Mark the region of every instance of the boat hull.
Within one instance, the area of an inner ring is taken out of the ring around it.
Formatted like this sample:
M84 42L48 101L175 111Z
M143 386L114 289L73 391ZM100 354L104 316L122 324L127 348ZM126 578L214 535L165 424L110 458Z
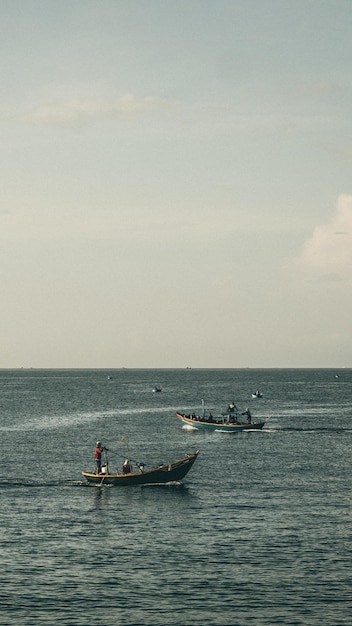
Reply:
M98 474L86 472L81 473L86 478L89 483L99 485L103 484L107 485L120 486L158 484L164 484L172 482L179 482L187 475L194 463L200 451L196 450L192 455L186 455L181 459L173 463L161 465L148 471L125 474Z
M249 423L248 422L242 423L230 423L211 421L213 422L208 422L203 420L190 418L184 414L177 412L176 411L176 415L181 421L186 426L201 430L221 431L231 433L241 432L245 430L261 430L266 422L264 421Z

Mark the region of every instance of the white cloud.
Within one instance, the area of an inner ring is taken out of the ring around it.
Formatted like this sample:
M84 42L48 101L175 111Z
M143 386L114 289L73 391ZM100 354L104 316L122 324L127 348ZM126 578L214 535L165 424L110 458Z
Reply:
M41 90L35 104L23 103L0 103L0 122L22 123L41 126L53 126L70 128L83 126L94 122L135 120L155 117L159 120L164 115L168 121L177 122L178 137L182 130L187 133L197 133L211 130L241 133L289 133L300 129L325 128L335 123L329 117L315 113L311 115L300 115L275 111L244 114L239 113L232 103L214 103L199 101L191 104L186 100L171 100L153 95L138 96L132 93L126 93L117 97L111 96L96 97L86 94L82 85L75 88L76 95L72 97L72 89L62 84L60 89L56 86Z
M155 113L166 108L168 105L167 101L161 98L152 96L147 96L139 98L133 94L129 93L120 97L108 99L101 99L79 98L62 101L54 101L39 105L23 115L23 120L30 123L67 126L86 123L90 121L109 119L118 119Z
M329 223L315 228L311 237L305 242L302 254L299 260L299 264L318 278L340 280L352 278L352 195L343 194L339 196L336 207L336 212Z
M297 227L297 221L287 220L281 221L268 217L263 221L257 221L254 225L251 211L228 209L215 206L192 205L186 202L170 204L168 212L163 205L149 206L148 202L136 205L122 204L118 201L116 206L97 206L94 199L89 207L85 204L78 206L69 202L51 199L36 205L32 202L22 203L21 207L0 210L0 240L17 241L46 239L50 240L77 239L102 240L147 241L163 239L167 241L180 242L191 241L206 245L220 241L227 245L238 237L242 238L254 233L267 233L291 231Z

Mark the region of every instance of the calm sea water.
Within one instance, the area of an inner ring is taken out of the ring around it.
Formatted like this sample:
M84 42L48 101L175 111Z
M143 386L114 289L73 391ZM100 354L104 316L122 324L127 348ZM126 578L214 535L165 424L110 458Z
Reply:
M352 370L120 370L111 371L95 370L0 370L1 492L0 564L2 573L0 623L8 626L67 625L192 626L339 625L352 623L351 586L351 504ZM150 466L176 459L199 447L201 454L183 485L123 488L86 486L79 472L94 468L93 451L97 438L110 448L110 469L120 468L126 453ZM199 410L202 397L213 412L225 408L231 400L268 420L264 431L232 434L185 431L175 416L175 409ZM259 388L265 396L259 400L251 399L251 393ZM162 386L162 393L151 393L154 385Z

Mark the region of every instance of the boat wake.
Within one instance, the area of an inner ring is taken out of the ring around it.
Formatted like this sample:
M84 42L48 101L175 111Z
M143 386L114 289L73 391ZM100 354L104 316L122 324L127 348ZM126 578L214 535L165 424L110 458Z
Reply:
M43 415L27 419L26 421L20 424L11 426L4 426L0 427L0 431L17 431L46 430L64 428L70 427L75 424L86 423L97 420L103 417L107 417L116 415L116 410L111 410L109 411L80 412L74 413L49 415Z
M142 484L141 487L143 488L147 487L151 487L156 488L154 487L170 488L174 487L187 489L181 481L169 481L171 482L161 483L162 482L156 483L150 483Z
M16 479L0 478L0 489L13 488L21 488L26 487L31 488L54 487L63 486L72 487L86 485L85 481L79 480L45 480L47 481L37 480L39 481L18 478Z
M314 426L306 427L289 427L291 426L285 427L277 427L272 426L264 431L271 432L302 432L306 433L317 432L330 432L337 433L352 432L352 428L338 427L339 426L333 427L335 426L325 427L312 427Z

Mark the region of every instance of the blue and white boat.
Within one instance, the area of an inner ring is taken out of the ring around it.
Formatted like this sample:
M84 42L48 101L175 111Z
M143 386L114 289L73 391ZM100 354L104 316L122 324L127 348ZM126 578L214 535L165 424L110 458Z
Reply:
M216 431L220 431L232 433L239 432L246 430L260 430L264 427L265 421L257 421L253 422L250 410L247 408L241 412L234 403L231 403L226 411L219 416L214 417L211 412L206 414L204 402L202 400L202 411L198 414L194 413L188 414L177 410L176 414L177 418L181 420L184 428L201 429Z

